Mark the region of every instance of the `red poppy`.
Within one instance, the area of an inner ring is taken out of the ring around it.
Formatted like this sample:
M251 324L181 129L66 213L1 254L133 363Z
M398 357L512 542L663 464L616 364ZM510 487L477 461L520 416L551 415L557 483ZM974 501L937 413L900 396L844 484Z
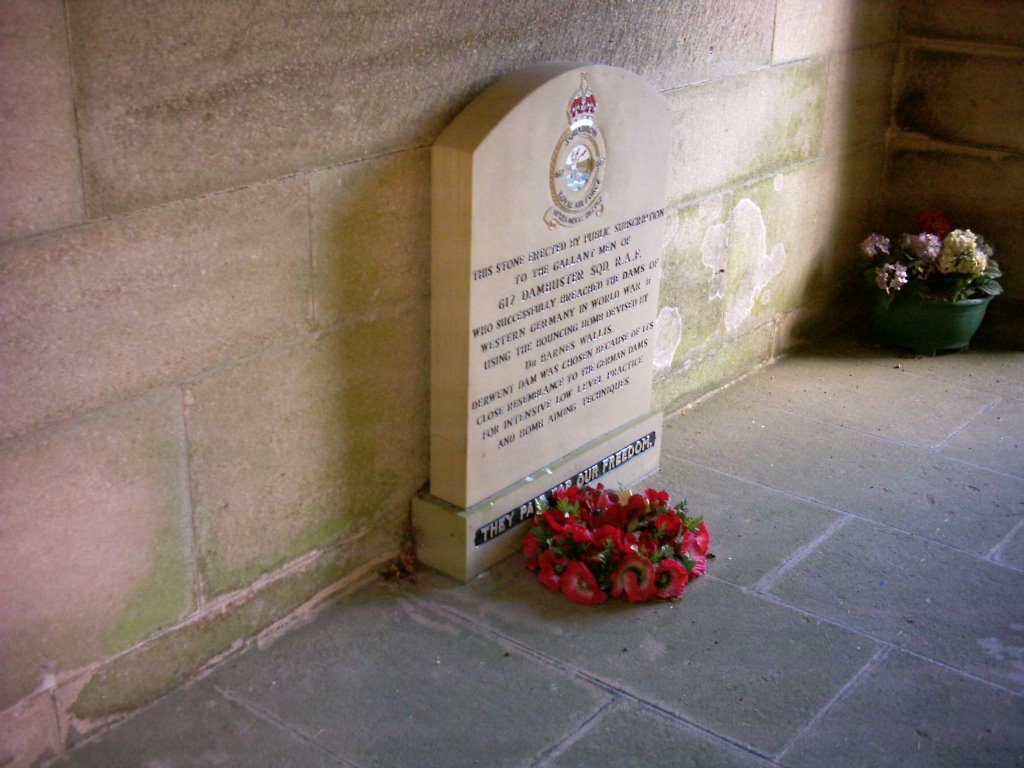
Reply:
M539 557L539 565L542 570L555 569L561 570L568 562L566 557L562 556L556 556L550 548L543 551Z
M590 530L583 525L575 522L571 522L566 525L564 530L566 534L570 536L573 542L580 544L586 544L592 542L592 534Z
M655 594L655 569L653 564L648 560L634 553L625 557L612 575L611 579L613 596L618 597L625 593L627 600L631 603L648 600Z
M666 512L655 515L654 522L656 533L656 538L661 541L668 539L674 540L680 531L681 523L679 516L673 512Z
M706 572L710 536L700 517L687 517L684 503L670 509L668 492L647 488L643 494L606 491L601 485L580 487L570 486L555 491L552 495L558 506L547 509L538 516L523 540L524 561L529 569L537 571L540 582L553 591L560 591L576 602L590 605L603 603L610 596L623 597L633 603L654 598L672 599L681 595L688 581Z
M621 506L616 503L594 514L592 518L592 525L595 527L611 526L619 529L624 529L628 521L628 512L626 507Z
M555 534L561 534L564 530L565 524L572 518L564 512L555 508L549 508L544 511L542 516L545 525Z
M536 570L539 566L539 556L541 552L540 545L532 531L528 531L524 539L523 548L523 554L526 560L526 567L531 570Z
M657 565L655 583L655 593L657 597L665 599L674 599L679 597L684 590L689 579L689 575L685 567L677 560L671 558L660 561Z
M648 488L645 492L647 499L652 503L657 502L662 506L667 506L670 499L670 495L667 491Z
M600 547L604 547L607 542L612 542L617 550L622 544L622 532L621 528L608 525L604 525L594 530L593 535L593 543Z
M560 587L560 576L553 568L543 568L539 574L539 581L553 591L558 591Z
M566 568L561 577L560 588L565 595L575 602L585 605L596 605L605 602L607 595L600 589L594 576L584 563L577 561L572 561Z

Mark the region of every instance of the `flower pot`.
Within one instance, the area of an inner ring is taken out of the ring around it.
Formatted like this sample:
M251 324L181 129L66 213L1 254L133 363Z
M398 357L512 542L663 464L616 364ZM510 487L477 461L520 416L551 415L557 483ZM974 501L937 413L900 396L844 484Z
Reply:
M915 353L933 355L936 351L966 348L983 320L991 296L954 302L944 301L927 301L916 298L898 297L885 307L880 303L875 306L872 315L872 329L876 339L883 344L913 349Z

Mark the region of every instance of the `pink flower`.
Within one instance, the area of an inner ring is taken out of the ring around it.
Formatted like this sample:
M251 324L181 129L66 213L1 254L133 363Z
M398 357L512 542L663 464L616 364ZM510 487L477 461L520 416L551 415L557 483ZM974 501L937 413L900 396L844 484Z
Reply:
M906 267L899 262L885 264L877 268L875 274L875 281L879 288L885 291L889 294L899 290L902 286L908 283L908 275Z
M688 555L693 564L689 571L690 575L695 578L705 574L707 559L705 555Z
M706 556L709 549L710 541L710 536L705 524L701 522L696 531L689 528L685 530L682 542L679 548L681 553L689 554L691 557L697 555L702 556Z
M868 257L873 258L882 253L889 255L891 247L889 239L883 235L875 233L868 236L860 245L860 249L863 254Z

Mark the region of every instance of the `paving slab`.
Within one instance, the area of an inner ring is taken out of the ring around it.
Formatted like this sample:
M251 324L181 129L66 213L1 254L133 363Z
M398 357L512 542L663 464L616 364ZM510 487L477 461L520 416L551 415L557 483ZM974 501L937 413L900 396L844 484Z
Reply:
M995 348L973 347L958 352L942 353L932 356L921 356L868 344L851 343L848 339L815 347L810 356L813 360L824 357L863 361L877 366L889 368L923 379L949 383L959 387L998 396L1003 399L1024 399L1024 352Z
M582 672L619 691L652 704L764 755L775 753L870 659L877 647L870 639L800 615L725 583L705 577L689 586L679 602L657 601L633 606L621 601L610 601L599 607L579 606L546 589L514 556L466 587L434 585L425 588L425 602L450 608L460 616L550 658L560 666Z
M763 407L773 407L924 448L935 448L957 433L976 415L995 405L999 397L986 392L965 388L949 382L911 375L901 365L878 365L873 360L820 356L796 356L784 360L755 377L751 377L738 384L731 396L744 398Z
M794 565L769 589L770 594L790 604L864 632L1015 691L1024 692L1024 574L940 544L860 520L853 520L833 533L802 561Z
M900 442L855 431L800 414L765 407L736 386L666 424L663 452L666 456L690 461L848 512L882 522L980 554L988 553L1017 523L1024 514L1024 480L985 470Z
M1024 401L1013 400L1000 403L978 415L962 430L948 440L940 449L942 454L994 470L1024 478Z
M409 602L402 591L375 584L325 611L316 622L297 629L264 650L256 650L226 664L209 678L216 686L241 701L255 703L275 718L307 734L320 746L362 767L491 766L521 765L556 746L611 698L602 690L552 665L541 664L512 645L503 644Z
M167 697L117 728L67 754L53 764L53 768L191 768L197 766L216 766L220 768L251 768L255 766L273 766L277 768L321 768L351 766L314 744L302 734L276 724L225 698L206 680Z
M767 768L771 763L709 734L656 711L627 702L607 709L590 729L584 729L565 749L543 765L550 768L592 768L596 766L627 766L641 764L646 768Z
M792 746L780 762L788 768L820 768L824 765L861 766L903 768L997 768L1021 765L1024 755L1024 698L999 690L934 663L902 653L893 653L869 672Z
M1006 538L994 551L992 556L995 561L1018 569L1024 571L1024 525L1009 534Z
M714 577L741 586L752 587L802 547L806 546L843 518L841 514L820 505L700 466L666 458L659 472L644 483L648 486L671 491L673 504L685 498L691 515L703 515L711 533L711 550L715 557L713 567Z

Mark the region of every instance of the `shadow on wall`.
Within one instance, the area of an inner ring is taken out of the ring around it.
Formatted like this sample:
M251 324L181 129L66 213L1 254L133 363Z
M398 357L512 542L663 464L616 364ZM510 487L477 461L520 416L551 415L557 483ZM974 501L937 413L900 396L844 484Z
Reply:
M825 150L834 156L836 171L828 188L819 191L829 201L830 219L822 224L822 241L805 282L803 294L805 304L797 316L792 334L798 339L818 340L837 334L856 334L867 325L868 292L862 278L863 263L857 246L866 234L882 226L885 201L884 193L885 143L891 112L891 97L897 57L896 24L892 23L893 35L890 41L873 47L856 49L857 41L871 38L871 31L879 22L878 10L865 3L852 3L849 7L846 43L837 47L854 49L849 53L831 55L829 79L830 100L825 127Z
M430 149L414 149L318 173L310 181L314 208L314 320L333 350L330 358L336 367L340 386L330 415L343 439L337 468L343 511L361 519L384 509L390 519L394 510L407 511L409 497L426 482L429 432L429 359Z

